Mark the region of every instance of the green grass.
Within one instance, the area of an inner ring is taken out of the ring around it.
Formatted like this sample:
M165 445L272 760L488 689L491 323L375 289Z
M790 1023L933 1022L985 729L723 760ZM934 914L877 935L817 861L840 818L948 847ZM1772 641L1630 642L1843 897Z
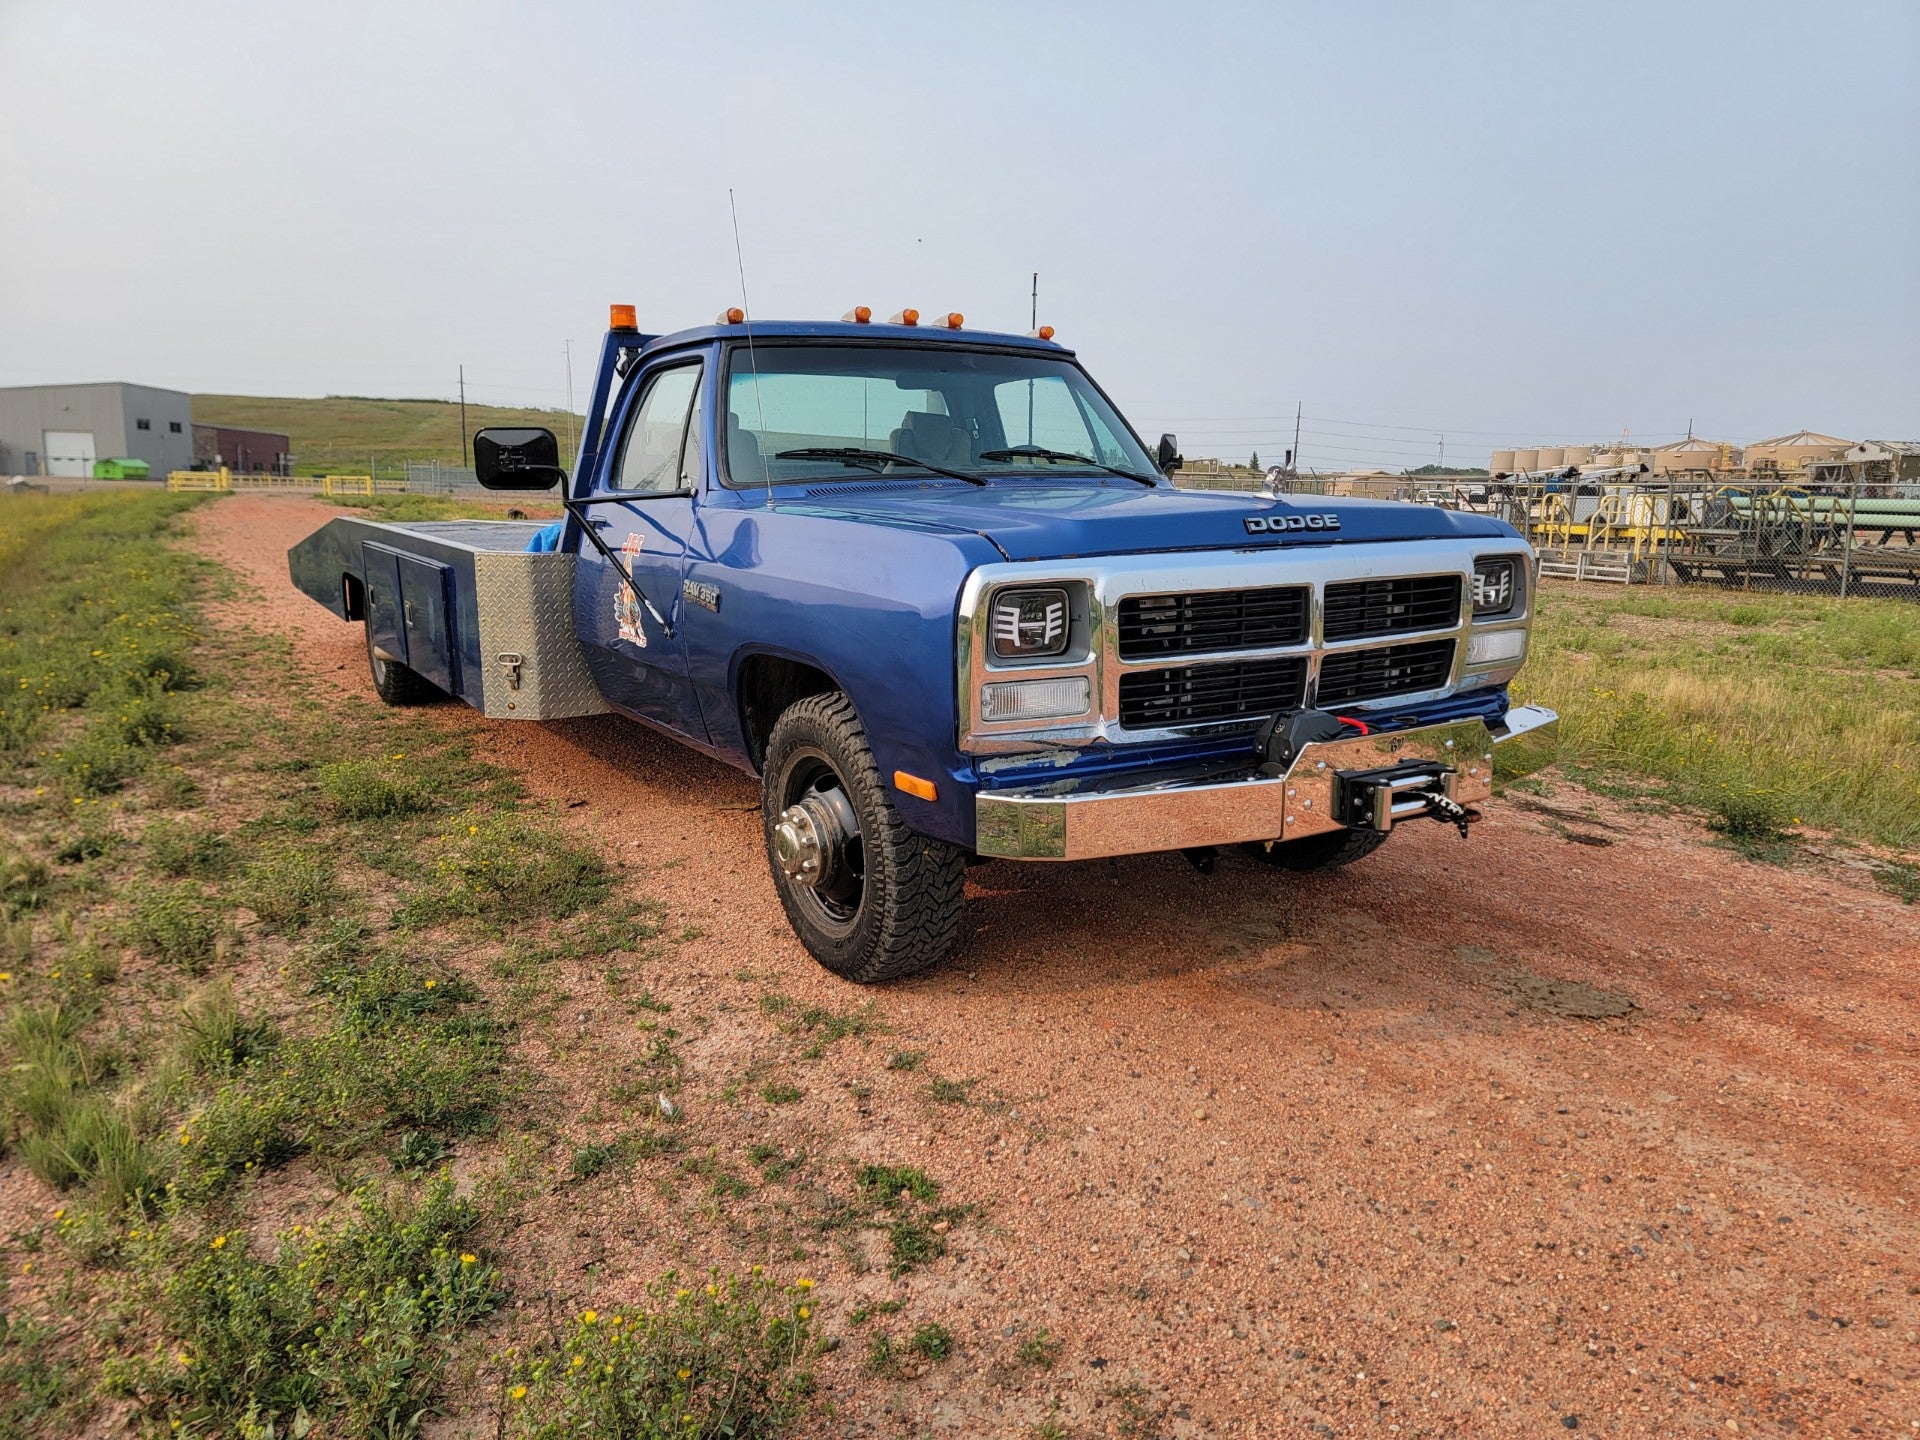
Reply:
M330 396L322 398L245 396L205 394L192 397L195 423L258 429L289 435L297 474L364 474L373 462L386 472L411 459L459 466L462 452L461 406L441 400ZM466 406L466 435L486 426L543 426L553 431L565 447L569 418L564 410L488 406L471 403ZM577 438L582 420L574 416L572 434Z
M1777 814L1779 826L1806 825L1902 850L1920 848L1920 610L1901 602L1659 589L1600 596L1545 586L1530 659L1515 686L1516 696L1560 712L1563 761L1606 782L1625 784L1720 818L1759 806Z
M0 1433L81 1433L106 1393L135 1398L147 1432L408 1434L435 1404L460 1336L494 1301L475 1206L426 1174L493 1127L502 1101L517 1086L491 1002L446 959L473 942L441 924L472 912L530 918L539 944L552 951L591 951L601 930L650 934L647 906L611 905L608 923L552 920L604 894L604 873L516 813L520 787L417 718L273 701L302 683L283 644L198 631L196 601L221 583L216 572L167 540L191 499L148 491L11 501L0 512L0 760L13 784L0 877L5 1006L0 1011L0 1141L62 1200L34 1269L47 1283L9 1308L0 1372ZM320 1163L292 1185L316 1215L352 1210L356 1218L262 1243L257 1179L305 1153ZM426 849L445 826L424 796L442 790L462 795L477 843ZM369 894L419 904L420 924L367 923ZM116 1329L91 1336L57 1320L79 1310L116 1315ZM210 792L220 795L219 822L183 814ZM448 887L486 893L446 906ZM467 861L502 878L475 881Z

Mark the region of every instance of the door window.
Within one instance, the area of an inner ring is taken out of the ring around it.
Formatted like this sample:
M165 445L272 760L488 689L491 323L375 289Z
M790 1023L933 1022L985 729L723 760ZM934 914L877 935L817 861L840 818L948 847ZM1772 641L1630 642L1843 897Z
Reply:
M633 414L611 482L614 489L646 493L671 493L695 488L701 469L699 394L702 366L696 363L661 372L650 378Z

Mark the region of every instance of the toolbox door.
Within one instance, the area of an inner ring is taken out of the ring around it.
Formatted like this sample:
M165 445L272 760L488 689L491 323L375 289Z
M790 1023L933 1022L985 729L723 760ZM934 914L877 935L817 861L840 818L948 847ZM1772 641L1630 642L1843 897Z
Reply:
M376 543L362 543L362 566L365 612L370 644L404 664L407 659L406 642L402 624L399 553Z
M404 554L398 556L399 587L408 666L435 686L451 694L457 693L452 662L451 628L449 623L450 567Z

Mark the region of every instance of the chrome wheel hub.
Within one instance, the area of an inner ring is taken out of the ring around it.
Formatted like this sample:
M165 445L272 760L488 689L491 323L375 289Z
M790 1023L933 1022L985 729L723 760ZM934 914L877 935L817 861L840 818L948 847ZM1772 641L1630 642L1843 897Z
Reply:
M816 886L821 878L821 861L823 848L818 827L804 806L795 804L784 811L774 829L774 849L777 862L788 879L807 886Z
M846 871L846 847L858 834L858 822L844 793L837 788L810 792L782 813L773 830L774 857L783 874L793 883L816 889L831 882Z

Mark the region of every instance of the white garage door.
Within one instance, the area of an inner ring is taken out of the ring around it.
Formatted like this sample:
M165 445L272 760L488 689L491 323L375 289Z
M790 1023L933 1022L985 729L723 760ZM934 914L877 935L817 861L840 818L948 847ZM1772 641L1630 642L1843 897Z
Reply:
M51 476L85 477L91 475L96 455L93 432L48 431L43 432L46 473Z

